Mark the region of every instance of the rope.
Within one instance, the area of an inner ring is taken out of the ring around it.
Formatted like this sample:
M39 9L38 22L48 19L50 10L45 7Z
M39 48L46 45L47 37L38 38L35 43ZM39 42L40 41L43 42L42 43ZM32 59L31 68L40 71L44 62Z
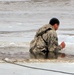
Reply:
M5 61L7 63L20 66L22 67L26 67L27 68L39 70L48 71L60 73L64 74L73 75L74 75L74 73L72 73L60 71L48 69L41 68L33 67L25 65L19 64L12 62L6 61L8 60L2 60Z

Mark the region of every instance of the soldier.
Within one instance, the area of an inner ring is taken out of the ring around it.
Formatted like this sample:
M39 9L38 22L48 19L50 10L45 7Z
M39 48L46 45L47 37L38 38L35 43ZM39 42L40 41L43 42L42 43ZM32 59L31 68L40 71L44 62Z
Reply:
M38 30L33 40L31 41L30 46L30 54L31 58L42 59L40 58L49 59L54 59L59 57L57 56L61 55L63 57L66 55L64 54L59 53L60 50L64 48L65 48L65 44L63 41L59 46L58 43L58 39L56 31L56 29L57 31L60 23L58 19L56 18L52 18L49 23L50 24L45 25Z

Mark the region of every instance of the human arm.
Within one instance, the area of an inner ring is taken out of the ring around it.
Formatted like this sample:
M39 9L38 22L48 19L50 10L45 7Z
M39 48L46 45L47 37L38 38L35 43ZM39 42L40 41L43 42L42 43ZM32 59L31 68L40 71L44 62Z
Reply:
M60 50L64 48L65 47L65 43L63 41L59 46L58 42L58 38L56 32L52 30L48 35L48 47L49 51L54 51L55 49L59 51Z

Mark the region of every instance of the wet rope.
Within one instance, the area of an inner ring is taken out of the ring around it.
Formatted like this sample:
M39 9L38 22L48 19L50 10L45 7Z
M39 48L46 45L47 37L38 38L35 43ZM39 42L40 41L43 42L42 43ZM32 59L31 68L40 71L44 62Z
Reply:
M17 65L19 66L28 68L33 69L46 71L56 72L59 73L71 75L74 75L74 73L72 73L60 71L48 69L41 68L33 67L25 65L19 64L13 62L9 62L9 61L3 59L3 61L10 64Z

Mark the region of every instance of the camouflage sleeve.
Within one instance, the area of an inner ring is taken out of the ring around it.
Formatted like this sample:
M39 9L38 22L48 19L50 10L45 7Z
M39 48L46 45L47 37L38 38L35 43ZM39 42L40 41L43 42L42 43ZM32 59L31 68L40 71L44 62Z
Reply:
M55 49L59 51L60 50L63 48L59 45L58 44L58 38L56 32L52 30L48 36L48 42L49 40L48 44L48 48L50 51L54 51Z

